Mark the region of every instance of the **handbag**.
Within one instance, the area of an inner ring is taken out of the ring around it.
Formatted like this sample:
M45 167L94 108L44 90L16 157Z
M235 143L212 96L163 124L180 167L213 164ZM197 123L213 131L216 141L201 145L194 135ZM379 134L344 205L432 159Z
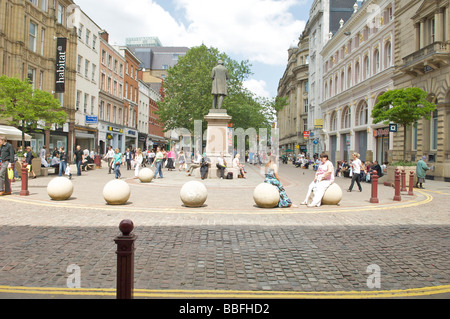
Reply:
M8 168L8 178L9 180L13 180L14 178L14 170L12 168Z

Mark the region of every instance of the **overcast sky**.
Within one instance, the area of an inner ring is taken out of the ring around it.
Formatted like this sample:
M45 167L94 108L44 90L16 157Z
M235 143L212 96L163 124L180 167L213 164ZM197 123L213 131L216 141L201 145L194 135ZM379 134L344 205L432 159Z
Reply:
M313 0L125 0L75 0L76 4L95 22L109 33L111 44L125 44L125 38L155 36L159 38L163 46L181 46L192 47L204 44L209 47L215 47L237 61L250 60L253 74L246 82L246 86L261 97L276 97L278 83L284 72L287 62L287 51L291 45L298 43L298 38L303 30L309 15L309 11Z

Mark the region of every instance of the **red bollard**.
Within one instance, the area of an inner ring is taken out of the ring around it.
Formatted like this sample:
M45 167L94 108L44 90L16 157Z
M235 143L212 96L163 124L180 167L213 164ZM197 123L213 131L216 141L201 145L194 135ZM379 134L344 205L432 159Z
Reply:
M117 245L117 282L116 299L133 299L134 281L134 243L137 237L137 236L131 233L135 227L131 220L124 220L120 222L119 228L122 233L122 235L116 237L114 241Z
M21 189L20 196L29 196L28 183L28 173L29 175L27 164L28 163L24 162L22 163L21 174L21 183L22 181L21 187L22 185Z
M413 191L414 183L414 172L412 171L410 171L409 182L409 189L408 194L409 196L413 196L414 195Z
M401 172L401 192L405 192L407 191L406 184L406 173L404 168Z
M396 170L395 175L395 181L394 185L395 189L395 194L393 200L396 201L401 201L400 186L400 172L397 168Z
M371 176L372 181L371 194L370 203L379 203L379 200L377 196L378 186L378 177L377 172L375 169L373 172L372 178Z

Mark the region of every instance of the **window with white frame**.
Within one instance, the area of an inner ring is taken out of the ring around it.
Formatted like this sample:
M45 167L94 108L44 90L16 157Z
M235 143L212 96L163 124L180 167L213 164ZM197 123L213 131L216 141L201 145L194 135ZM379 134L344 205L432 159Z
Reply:
M357 115L358 125L364 125L368 124L368 106L366 101L362 101L364 102L361 102L358 108Z
M62 5L58 3L57 8L57 22L64 25L65 9Z
M80 24L77 31L78 35L78 36L81 40L82 36L83 28L84 28L83 24L80 23Z
M374 64L374 74L379 72L380 70L380 57L379 50L377 49L375 49L374 54L374 60L373 58Z
M36 52L36 41L37 25L34 23L30 21L29 28L29 50Z
M351 126L351 110L349 106L347 106L344 110L343 114L342 123L342 128L350 128Z
M43 55L44 55L45 43L45 30L43 27L41 30L41 37L40 52L41 50L40 54Z
M85 40L86 45L89 45L90 39L90 33L91 33L89 29L86 29Z
M438 111L437 109L432 113L431 126L431 149L433 150L437 150L438 144Z
M385 47L385 66L386 68L390 67L392 62L391 55L391 42L386 42Z
M84 96L84 104L83 113L86 114L87 114L87 110L89 98L89 94L85 93Z
M35 78L36 70L33 68L29 67L28 70L27 77L29 81L33 88L34 90L35 88Z

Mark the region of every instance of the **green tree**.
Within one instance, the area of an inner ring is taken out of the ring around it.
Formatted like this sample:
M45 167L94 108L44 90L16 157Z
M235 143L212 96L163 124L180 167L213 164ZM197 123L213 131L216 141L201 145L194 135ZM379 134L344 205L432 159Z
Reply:
M373 122L376 123L383 122L386 124L392 122L402 126L404 130L403 149L403 159L406 159L406 132L408 127L420 119L424 118L429 120L431 118L431 114L437 106L427 100L428 93L421 89L414 87L409 88L398 89L387 91L378 98L378 102L374 107L372 111Z
M53 124L57 124L61 125L65 123L67 119L67 114L62 110L58 99L54 98L53 95L48 92L40 90L34 90L28 80L23 81L14 77L8 77L3 74L0 78L0 119L5 119L8 124L22 127L22 145L24 145L24 133L34 129L40 128L45 130L50 129Z
M250 128L270 127L270 119L266 113L267 104L262 102L243 86L243 82L251 73L248 61L237 62L215 48L208 48L204 45L190 49L184 57L180 58L177 64L168 70L168 76L164 84L164 100L158 103L158 114L162 123L164 123L166 131L178 128L185 128L192 132L194 128L194 120L203 120L203 127L207 127L204 118L212 107L213 97L211 93L212 82L211 77L211 71L216 65L218 60L222 60L229 73L228 88L228 96L224 99L223 108L227 109L228 115L232 116L233 127Z

